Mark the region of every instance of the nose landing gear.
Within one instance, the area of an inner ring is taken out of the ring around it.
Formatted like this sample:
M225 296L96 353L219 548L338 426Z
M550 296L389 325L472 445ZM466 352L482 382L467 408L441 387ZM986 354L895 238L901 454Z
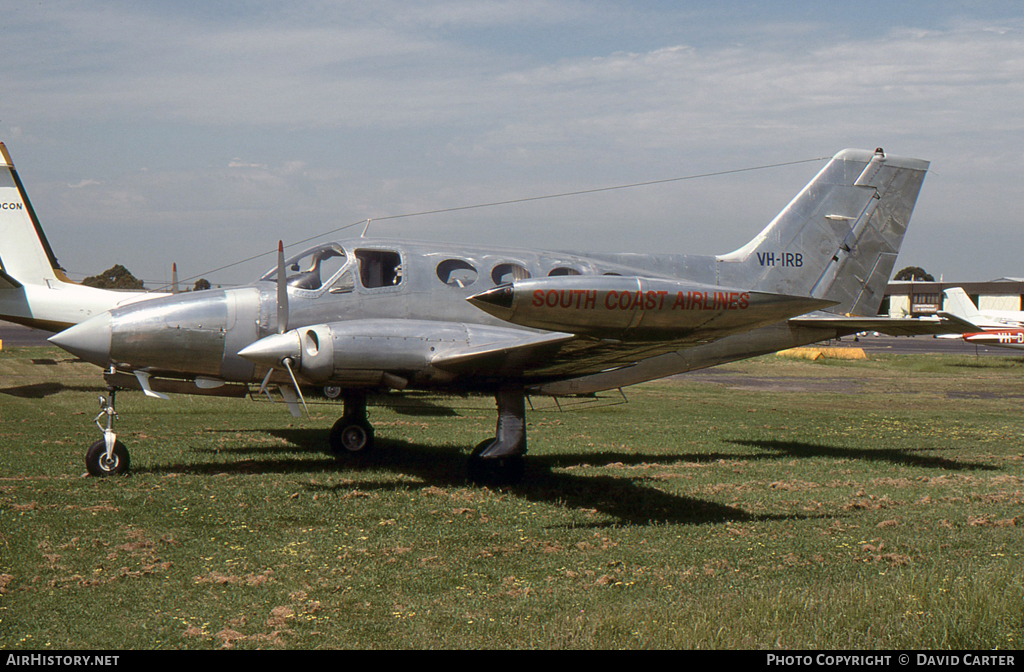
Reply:
M103 438L93 443L87 450L85 460L89 475L100 477L126 474L130 466L130 458L127 448L118 440L113 428L114 420L118 417L115 406L116 396L116 388L110 387L108 397L99 396L100 410L94 421L103 433ZM105 417L105 426L99 421Z

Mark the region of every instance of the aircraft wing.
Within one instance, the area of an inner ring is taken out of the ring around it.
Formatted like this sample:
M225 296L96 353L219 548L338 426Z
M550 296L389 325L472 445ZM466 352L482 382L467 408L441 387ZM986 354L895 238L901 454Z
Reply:
M433 357L430 363L435 366L446 370L462 372L469 370L491 370L496 366L510 366L514 362L518 367L549 357L560 350L562 345L575 339L576 335L558 332L546 333L534 333L508 329L508 337L481 344L468 344L464 347L449 349Z
M609 339L598 339L557 332L536 336L527 336L516 342L499 343L482 347L451 350L434 358L431 363L438 368L460 375L469 375L480 378L529 380L534 383L591 374L631 366L641 360L696 345L687 341L625 342Z
M790 325L815 328L836 329L843 335L867 331L875 331L894 336L932 335L969 333L978 331L978 327L968 321L947 313L939 313L936 317L906 318L842 316L824 313L816 313L792 318L788 321Z

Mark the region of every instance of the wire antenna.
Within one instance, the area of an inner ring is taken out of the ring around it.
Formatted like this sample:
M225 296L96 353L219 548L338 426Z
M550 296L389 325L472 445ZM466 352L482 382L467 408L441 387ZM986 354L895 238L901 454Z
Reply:
M392 220L484 208L600 193L704 178L749 172L827 160L833 157L818 157L813 158L776 163L744 168L734 169L656 180L545 195L490 202L485 203L377 217L377 221ZM317 234L288 244L285 248L302 244L355 227L365 222L363 233L361 237L365 237L372 219L365 219ZM249 262L274 253L276 249L257 254L223 266L186 278L186 282Z

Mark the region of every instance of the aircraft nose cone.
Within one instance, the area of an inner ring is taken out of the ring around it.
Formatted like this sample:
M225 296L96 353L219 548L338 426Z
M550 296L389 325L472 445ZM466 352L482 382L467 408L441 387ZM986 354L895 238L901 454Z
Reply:
M102 313L50 337L48 341L88 362L104 367L108 365L111 346L112 327L110 313Z

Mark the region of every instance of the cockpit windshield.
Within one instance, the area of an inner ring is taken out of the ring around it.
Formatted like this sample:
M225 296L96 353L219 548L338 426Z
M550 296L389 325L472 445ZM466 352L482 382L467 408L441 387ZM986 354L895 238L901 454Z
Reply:
M333 278L341 269L345 267L349 260L343 248L337 244L331 243L318 246L307 250L286 260L285 267L287 285L298 289L311 290L318 290ZM277 282L277 269L276 265L262 276L261 280Z

